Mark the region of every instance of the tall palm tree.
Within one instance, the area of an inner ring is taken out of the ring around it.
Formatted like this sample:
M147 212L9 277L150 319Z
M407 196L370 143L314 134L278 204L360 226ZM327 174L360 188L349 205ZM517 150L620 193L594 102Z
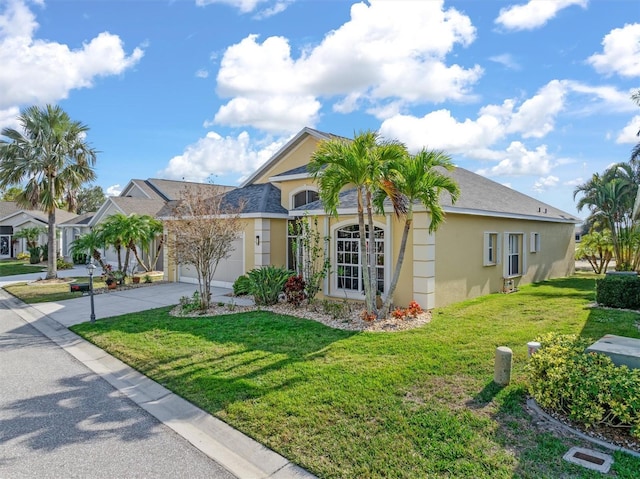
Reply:
M373 207L373 196L381 184L386 163L400 158L406 154L406 148L398 142L382 141L377 132L365 131L355 135L353 141L343 138L334 138L320 142L309 163L308 170L317 182L320 196L328 213L337 216L340 192L347 187L355 188L357 195L357 212L359 232L359 249L365 295L365 307L368 314L377 314L375 299L376 293L375 258L373 251L374 244ZM367 213L367 227L365 227L365 209ZM368 234L371 241L365 240Z
M632 181L631 171L628 171L620 165L615 165L602 175L594 174L591 179L574 190L574 199L577 195L583 194L577 204L578 212L586 207L590 210L592 218L601 218L604 225L610 229L616 263L616 270L627 270L633 267L633 239L632 224L633 204L637 190L637 185Z
M433 234L444 220L445 213L440 203L441 192L445 191L449 193L454 204L459 195L458 184L441 170L452 170L454 166L450 157L443 152L423 149L417 155L408 155L396 161L390 163L387 172L387 187L380 190L375 199L376 209L384 213L384 200L389 198L393 204L399 201L388 196L390 191L402 197L407 207L403 210L395 208L404 218L404 227L399 251L391 283L380 313L381 318L387 316L400 275L404 259L409 234L413 221L414 205L423 204L430 214L429 232Z
M47 105L43 108L32 106L23 111L18 118L21 131L10 128L3 129L1 135L7 139L0 139L0 188L25 183L24 190L18 196L17 200L22 206L41 209L48 214L48 269L46 279L57 278L56 209L65 203L70 212L75 209L75 195L83 183L94 180L96 176L93 168L96 158L96 151L90 147L86 140L87 126L79 122L74 121L58 106Z

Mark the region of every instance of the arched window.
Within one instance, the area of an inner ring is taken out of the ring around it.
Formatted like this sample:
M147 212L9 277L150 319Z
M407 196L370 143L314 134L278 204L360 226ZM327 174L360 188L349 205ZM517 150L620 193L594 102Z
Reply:
M337 288L343 290L355 292L360 292L364 290L364 284L359 250L360 242L360 235L358 225L351 225L336 230L336 262ZM375 245L373 251L375 257L377 289L380 293L384 292L384 285L385 281L384 274L385 270L384 255L384 230L378 227L374 227L374 235Z
M309 190L303 190L293 195L292 208L297 208L316 201L319 199L319 195L317 191Z

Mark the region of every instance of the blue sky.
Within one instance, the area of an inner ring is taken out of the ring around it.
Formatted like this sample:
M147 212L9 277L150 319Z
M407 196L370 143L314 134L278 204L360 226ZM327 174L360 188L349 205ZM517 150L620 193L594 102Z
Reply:
M96 183L114 194L132 178L156 177L237 184L305 126L348 137L363 129L375 129L387 138L402 140L413 152L423 147L448 151L455 163L574 214L573 189L581 182L615 162L627 160L640 126L640 108L630 100L630 91L640 88L640 3L635 0L515 0L493 1L384 0L359 2L336 0L120 0L0 0L0 127L13 126L20 109L33 104L58 103L74 118L90 126L89 140L99 152Z

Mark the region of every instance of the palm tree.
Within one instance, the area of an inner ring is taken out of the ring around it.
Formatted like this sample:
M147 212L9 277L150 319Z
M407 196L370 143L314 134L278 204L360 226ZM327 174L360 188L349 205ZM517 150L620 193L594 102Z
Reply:
M97 152L86 143L87 126L70 119L69 115L58 106L48 105L42 109L36 106L29 107L19 115L18 120L22 131L6 127L0 134L8 139L0 139L0 188L27 182L17 200L22 206L41 209L48 214L48 269L46 279L57 278L56 209L65 203L70 212L75 209L75 196L82 184L95 179L94 166Z
M459 188L455 181L441 171L435 168L450 170L454 167L451 158L443 152L423 149L417 155L408 155L389 164L387 175L387 187L380 190L375 200L377 210L384 213L384 200L389 198L393 204L399 201L389 197L390 191L402 197L406 206L402 214L402 209L396 208L396 212L400 212L404 219L404 227L399 251L391 283L380 313L381 318L387 316L400 275L404 259L409 234L413 221L414 206L421 203L430 213L431 220L429 226L429 232L433 233L444 220L445 214L440 203L440 196L443 191L448 191L454 204L459 195Z
M359 232L359 248L365 295L365 307L368 315L377 315L376 302L375 254L373 254L374 240L373 209L373 195L382 185L383 173L387 162L399 159L406 154L406 148L398 142L382 141L377 132L365 131L355 135L353 141L343 138L334 138L320 142L309 163L308 170L318 183L320 196L328 213L337 216L340 192L346 187L356 188L357 197L357 212ZM365 227L365 209L367 213L367 227ZM371 241L365 240L368 234Z
M157 262L162 244L158 245L153 259L152 259L147 266L139 255L138 244L143 252L150 253L150 246L152 242L162 231L163 227L160 221L148 215L139 215L134 213L127 215L120 213L116 213L111 215L99 226L106 244L114 247L118 256L118 270L126 273L129 268L130 256L132 252L138 263L148 271ZM121 255L124 248L125 252L125 257L123 263Z
M592 219L602 218L602 223L610 230L617 270L627 270L633 267L634 235L632 229L633 204L638 186L634 184L632 172L621 164L613 166L602 175L594 174L591 179L574 190L574 198L581 193L582 197L576 205L579 212L586 206L590 211Z
M104 270L105 265L99 250L105 246L102 236L99 228L92 231L81 236L71 243L71 251L72 255L79 255L90 254Z

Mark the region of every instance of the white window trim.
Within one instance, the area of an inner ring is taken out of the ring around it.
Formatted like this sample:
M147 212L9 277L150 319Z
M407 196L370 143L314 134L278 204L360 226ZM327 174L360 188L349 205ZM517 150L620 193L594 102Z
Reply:
M347 298L357 300L364 300L365 296L364 292L357 292L349 290L339 289L338 284L337 272L335 268L337 261L336 241L337 235L337 230L347 226L358 225L357 218L343 221L331 226L330 254L331 266L330 280L331 290L330 296ZM391 263L392 262L390 234L390 228L385 224L375 221L373 226L384 230L384 254L385 258L384 273L384 281L385 291L388 291L390 285Z
M504 263L503 274L503 278L515 278L524 276L527 270L526 257L524 253L525 241L525 233L516 231L503 232L503 259ZM519 255L520 259L520 272L517 274L509 274L509 237L512 235L519 235L521 239Z
M500 233L493 231L488 231L483 233L483 266L495 266L501 263L501 248ZM494 261L490 261L489 254L490 240L491 236L495 236L494 253Z
M536 253L540 252L541 248L541 243L540 234L537 232L532 232L530 235L530 253Z
M289 208L290 210L294 209L294 199L295 195L303 191L310 190L308 191L313 191L317 193L319 193L318 187L311 184L306 184L293 189L289 194Z

